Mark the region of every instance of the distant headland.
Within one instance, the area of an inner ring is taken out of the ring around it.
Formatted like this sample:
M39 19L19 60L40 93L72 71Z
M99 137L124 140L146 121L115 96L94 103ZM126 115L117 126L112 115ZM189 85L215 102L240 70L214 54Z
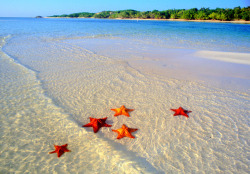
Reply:
M130 9L126 10L112 11L103 11L98 13L94 13L84 12L68 14L58 15L49 16L49 17L58 18L97 18L120 19L142 19L173 20L189 20L196 21L194 20L201 21L199 20L224 21L250 21L250 6L244 8L238 7L231 9L218 8L214 9L204 8L199 9L195 8L189 9L173 9L162 11L155 10L151 11L143 11L143 12L135 10Z

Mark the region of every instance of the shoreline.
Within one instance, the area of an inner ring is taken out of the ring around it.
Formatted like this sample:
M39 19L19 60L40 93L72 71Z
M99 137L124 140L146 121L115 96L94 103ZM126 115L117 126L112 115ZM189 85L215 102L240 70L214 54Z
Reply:
M246 24L250 24L250 21L239 20L229 21L212 20L195 20L179 19L154 19L148 18L150 19L133 18L94 18L90 17L90 19L103 19L120 20L135 20L139 21L140 20L145 21L143 20L148 21L169 21L190 22L202 22L219 23L229 23ZM86 17L42 17L45 18L88 18Z

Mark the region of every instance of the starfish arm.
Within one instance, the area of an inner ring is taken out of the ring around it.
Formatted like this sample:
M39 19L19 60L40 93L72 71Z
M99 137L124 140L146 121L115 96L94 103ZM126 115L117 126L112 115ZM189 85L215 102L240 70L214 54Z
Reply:
M82 126L83 127L92 127L93 124L91 123L89 123Z
M187 113L191 113L193 111L187 111Z
M63 151L68 152L69 152L71 151L67 149L68 144L64 144L66 145L62 145L62 147Z
M130 127L129 132L134 132L138 130L139 129L135 129L131 128Z
M58 158L65 152L58 152L57 154Z
M91 121L95 119L95 118L89 117L90 121L91 122L93 122Z
M176 116L180 114L176 113L173 115Z
M169 109L175 112L177 110L175 109Z
M119 113L119 108L115 108L117 109L110 109L113 111L117 113L118 111Z
M103 118L99 119L104 122L107 120L107 117Z
M117 139L120 139L124 137L124 135L120 134L118 134Z
M131 133L127 132L126 131L125 135L130 138L135 138Z
M113 128L112 131L117 133L120 134L121 134L121 131L118 129L114 130Z
M55 151L49 152L49 154L56 153L56 149Z
M93 126L93 130L95 134L96 133L98 132L100 128L97 126Z
M112 127L112 125L106 124L105 122L104 127Z
M120 129L117 130L113 130L112 128L112 131L118 133L117 139L120 139L124 137L123 135L122 137L122 133L118 130Z
M180 115L184 115L182 116L188 117L186 110L182 111L178 114Z
M122 114L128 117L130 117L129 113L125 112L122 113Z
M115 112L114 116L116 116L120 115L118 109L111 109L112 111L116 111Z
M117 112L113 115L116 116L122 115L122 109L121 108L115 108L117 109L112 109L110 110Z
M66 149L63 150L66 152L72 152L70 150Z
M127 112L131 112L135 110L136 109L126 109Z
M135 137L131 135L128 136L129 138L133 138L134 140Z

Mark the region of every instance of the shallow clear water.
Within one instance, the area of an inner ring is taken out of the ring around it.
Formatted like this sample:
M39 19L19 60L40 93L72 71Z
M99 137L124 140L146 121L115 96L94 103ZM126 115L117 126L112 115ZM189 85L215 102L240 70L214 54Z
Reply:
M197 22L154 21L107 20L101 19L44 19L22 18L0 18L1 36L5 36L10 34L17 35L26 35L38 37L64 38L83 37L97 38L98 37L106 37L110 38L115 37L128 38L145 43L156 44L160 46L171 48L179 48L200 49L224 51L250 52L249 46L250 34L250 26L246 24L211 23Z
M1 47L0 62L1 136L0 173L17 172L23 173L27 172L36 173L42 172L73 173L81 172L88 173L248 173L249 161L247 157L249 150L249 116L250 112L249 103L250 96L249 89L249 73L248 55L250 51L250 25L235 24L155 21L141 21L82 19L43 19L21 18L0 18L0 27ZM91 128L84 128L80 126L89 122L88 116L97 118L108 117L107 124L112 124L112 128L101 128L98 133L94 134ZM120 140L115 139L117 135L110 129L118 129L123 124L140 130L133 133L135 139L124 138ZM126 107L135 109L131 114L130 118L124 116L114 117L111 108L120 107L123 103ZM67 143L71 151L58 159L55 154L47 154L53 150L53 144L60 145ZM180 117L173 117L170 108L176 108L180 106L193 111L189 114L190 118ZM225 62L199 58L208 56L218 60L224 60L225 52L236 52L230 54L230 60ZM216 85L220 81L230 87L229 89L220 84ZM207 83L202 83L199 79L204 79ZM232 58L235 62L229 62Z

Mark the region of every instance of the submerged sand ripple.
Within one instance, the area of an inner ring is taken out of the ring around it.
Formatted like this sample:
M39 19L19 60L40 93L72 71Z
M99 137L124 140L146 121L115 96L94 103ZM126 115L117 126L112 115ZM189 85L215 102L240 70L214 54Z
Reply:
M32 38L28 41L17 46L13 43L13 47L5 48L13 57L17 57L21 63L27 65L38 72L37 76L41 81L46 94L54 100L42 98L43 102L32 94L32 98L39 104L33 109L32 103L27 112L13 112L23 119L12 124L16 127L21 127L22 121L30 126L32 131L17 129L16 131L26 135L39 136L35 139L40 143L32 144L26 141L27 137L23 137L24 144L15 145L9 151L6 146L3 154L9 159L14 156L12 153L21 149L31 149L30 158L26 157L27 161L35 161L34 171L40 168L38 164L42 163L46 171L52 170L60 172L66 171L70 172L75 171L111 173L109 172L157 173L162 171L169 173L248 173L248 158L247 160L249 129L249 94L245 93L208 87L193 81L171 79L156 75L145 74L130 66L129 60L122 60L96 54L78 45L74 40L61 41L42 41ZM116 140L116 134L112 133L111 129L102 129L95 135L90 131L80 128L80 125L85 124L90 116L99 118L108 116L107 124L112 124L112 129L117 129L124 123L130 127L135 127L139 129L134 134L136 138ZM45 161L43 154L53 149L53 143L60 144L68 143L71 153L64 154L61 161L48 154ZM111 109L123 104L129 108L135 109L130 118L124 117L113 117ZM170 108L177 108L181 106L192 111L190 118L180 117L173 117ZM19 158L8 161L12 166ZM10 132L7 127L11 123L5 123L6 132ZM20 168L15 167L21 171L32 166ZM6 140L8 144L12 144L11 140ZM41 120L34 123L34 119ZM9 164L4 164L6 169ZM41 104L43 108L40 112Z

